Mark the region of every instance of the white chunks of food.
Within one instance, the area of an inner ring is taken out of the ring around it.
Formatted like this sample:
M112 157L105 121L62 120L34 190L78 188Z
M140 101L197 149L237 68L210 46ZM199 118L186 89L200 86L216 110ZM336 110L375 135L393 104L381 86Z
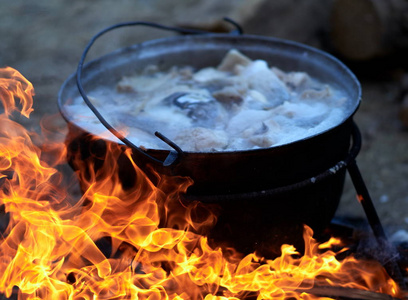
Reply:
M127 138L140 147L156 149L169 149L169 146L153 135L157 130L185 151L199 152L232 151L271 147L288 143L309 137L336 126L346 118L348 113L348 100L341 91L314 79L304 72L285 72L273 66L271 68L264 60L252 60L234 49L228 52L217 67L211 67L195 70L191 66L175 67L168 71L161 71L155 66L150 66L138 75L122 78L115 91L102 88L89 92L91 101L112 125L127 132ZM65 107L73 118L73 122L92 133L99 134L106 131L79 97Z

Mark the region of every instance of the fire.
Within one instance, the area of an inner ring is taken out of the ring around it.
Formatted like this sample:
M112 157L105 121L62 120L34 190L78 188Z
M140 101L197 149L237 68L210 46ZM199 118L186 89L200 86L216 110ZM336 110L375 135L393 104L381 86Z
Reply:
M313 231L306 226L304 231L305 251L302 255L291 245L282 245L280 257L273 259L264 258L254 253L244 256L231 249L211 246L205 235L206 231L216 223L216 217L212 210L197 203L186 205L180 200L180 196L192 182L187 178L169 178L157 176L157 184L153 184L138 168L132 159L130 150L118 145L106 143L103 168L88 165L78 157L74 158L83 193L77 200L70 192L69 176L59 170L65 165L66 150L62 138L55 142L46 137L54 135L49 131L41 137L29 132L10 118L15 111L28 118L32 111L34 88L19 72L10 68L0 70L0 95L4 110L0 117L0 194L2 214L0 245L0 292L8 298L17 292L20 299L203 299L331 299L334 294L323 294L320 287L333 287L335 291L346 291L350 288L371 292L388 294L397 298L403 293L378 262L358 260L351 256L338 260L331 248L333 244L339 247L341 241L333 239L324 244L318 244L313 238ZM125 155L129 160L137 183L126 187L117 175L119 155Z

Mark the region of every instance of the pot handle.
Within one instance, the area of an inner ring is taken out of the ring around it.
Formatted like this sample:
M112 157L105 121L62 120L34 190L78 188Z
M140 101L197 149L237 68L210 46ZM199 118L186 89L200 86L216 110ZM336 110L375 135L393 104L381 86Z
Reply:
M108 32L121 27L138 26L144 26L151 27L163 30L171 31L183 34L214 34L214 33L206 31L161 25L157 23L138 21L134 22L126 22L113 25L104 29L92 37L85 48L78 64L76 75L76 81L78 89L84 101L101 123L106 128L115 136L127 146L149 158L153 162L158 163L166 167L171 166L178 162L183 155L184 154L181 148L172 141L159 132L155 131L155 135L164 142L174 149L170 151L166 159L162 161L148 154L139 147L135 145L116 129L107 121L90 101L82 85L82 74L84 62L89 51L92 46L98 38ZM241 26L234 21L228 18L223 19L235 26L235 29L230 32L231 35L240 35L244 33Z

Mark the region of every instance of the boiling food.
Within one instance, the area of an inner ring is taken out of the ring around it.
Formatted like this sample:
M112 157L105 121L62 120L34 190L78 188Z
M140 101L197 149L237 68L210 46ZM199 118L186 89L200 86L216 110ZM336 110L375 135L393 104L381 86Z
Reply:
M128 138L135 144L145 148L158 149L170 149L166 144L153 135L157 130L186 151L200 152L244 150L271 147L288 143L314 135L336 126L346 118L349 112L349 101L342 91L312 78L304 72L285 72L275 67L270 67L264 60L252 60L236 50L230 50L217 67L208 67L197 71L192 66L174 67L167 71L161 71L155 66L150 66L138 75L123 78L117 85L115 90L102 87L88 92L91 101L107 120L116 128L126 130ZM102 135L106 130L83 102L82 98L78 97L65 107L74 122L91 133ZM115 138L108 133L104 137Z

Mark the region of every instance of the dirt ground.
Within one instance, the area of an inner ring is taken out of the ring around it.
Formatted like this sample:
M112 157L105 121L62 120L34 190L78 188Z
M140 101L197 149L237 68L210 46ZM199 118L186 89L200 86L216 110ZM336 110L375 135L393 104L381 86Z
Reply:
M17 69L32 82L36 90L35 111L27 125L38 129L38 121L45 115L58 113L57 102L58 90L66 78L75 71L80 56L88 40L98 31L117 22L139 20L154 21L170 25L195 23L208 24L226 15L240 19L250 20L250 16L243 14L251 10L246 8L247 2L235 0L223 1L171 1L124 0L112 2L107 0L93 1L70 1L66 0L48 1L0 0L0 67L9 66ZM402 89L399 74L407 71L398 68L390 73L397 75L374 79L357 74L363 86L363 102L355 117L363 136L363 147L357 159L360 168L376 207L381 220L390 236L399 230L408 231L408 130L403 127L398 117ZM124 29L98 42L90 56L96 56L114 49L145 40L170 34L149 30ZM312 20L307 27L291 22L287 27L283 26L273 29L265 28L264 35L275 35L308 43L314 46L320 46L316 40L305 38L307 34L301 34L300 30L312 30ZM364 218L364 213L360 205L355 199L354 190L348 178L337 216L351 218ZM282 3L275 16L271 11L271 17L292 20L298 18L299 10L286 9ZM314 8L313 4L309 11L305 9L302 17L310 20L316 19L312 12ZM248 26L254 30L246 33L262 34L257 26ZM295 5L306 5L304 1L287 1ZM285 1L275 1L280 4Z

